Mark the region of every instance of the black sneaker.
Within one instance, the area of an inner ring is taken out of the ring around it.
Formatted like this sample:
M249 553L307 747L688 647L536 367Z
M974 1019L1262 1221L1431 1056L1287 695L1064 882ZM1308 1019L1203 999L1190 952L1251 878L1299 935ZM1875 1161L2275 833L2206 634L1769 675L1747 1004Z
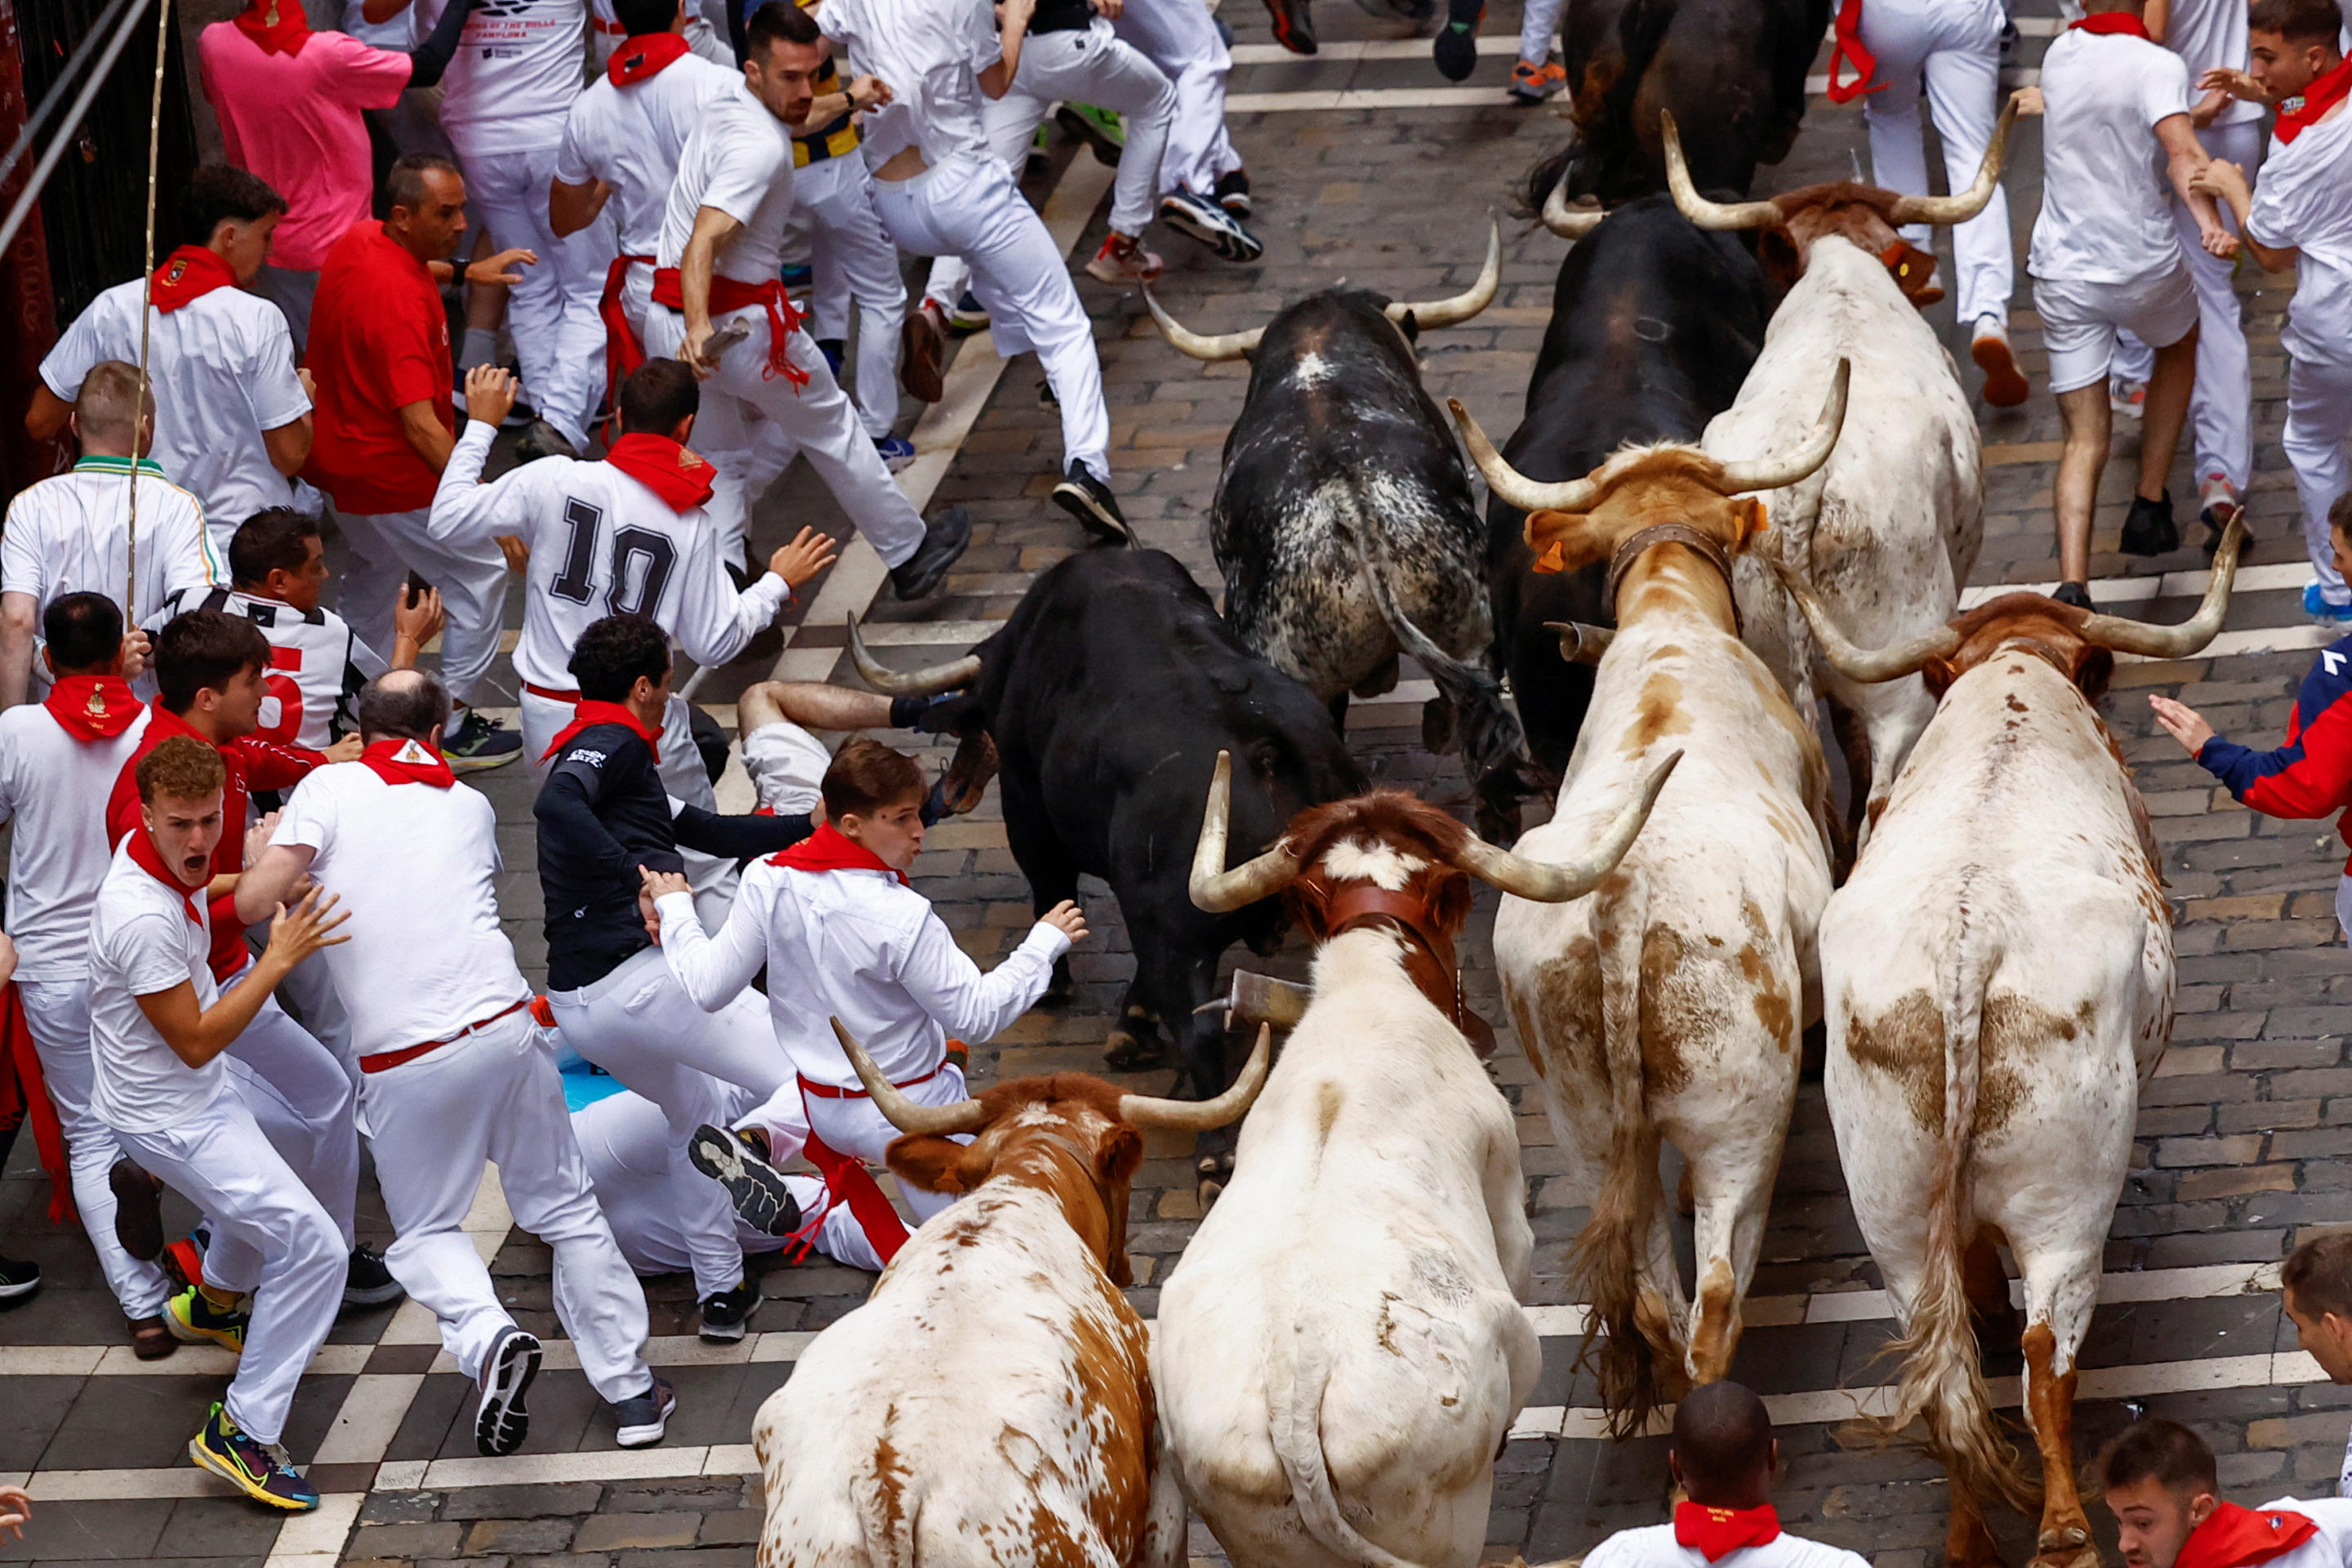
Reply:
M673 1386L656 1374L646 1393L614 1404L617 1425L616 1442L623 1449L648 1447L660 1442L666 1434L667 1419L676 1410L677 1401Z
M890 577L896 595L904 602L924 597L936 590L950 566L961 555L971 541L971 521L967 509L952 505L929 520L923 542L908 560L890 569Z
M1068 465L1064 478L1052 490L1050 499L1078 521L1087 531L1105 542L1133 545L1135 538L1108 487L1080 461L1073 459Z
M520 1448L528 1435L529 1418L524 1397L542 1362L541 1345L535 1336L513 1325L501 1331L483 1362L475 1435L478 1452L488 1457L509 1456Z
M2057 602L2089 611L2094 607L2085 583L2069 581L2061 583L2050 596Z
M1238 217L1250 216L1254 209L1250 181L1245 170L1235 169L1218 175L1213 190L1214 199L1230 213Z
M37 1263L0 1257L0 1300L14 1300L28 1296L39 1289L42 1278L41 1270Z
M743 1135L706 1123L690 1135L688 1152L696 1169L723 1185L737 1216L754 1229L770 1236L787 1237L801 1228L800 1210L782 1176Z
M2135 496L2121 531L2120 547L2124 552L2143 557L2161 555L2178 549L2180 541L2172 508L2172 500L2168 488L2158 501Z
M579 458L580 452L562 433L544 419L533 419L517 441L514 448L517 467L549 456Z
M350 1256L341 1303L345 1309L375 1308L394 1302L404 1297L404 1290L390 1272L380 1254L364 1244L355 1247Z
M706 1342L732 1344L744 1339L749 1319L764 1300L759 1282L747 1277L731 1289L709 1296L700 1302L701 1320L698 1337Z
M1440 74L1452 81L1462 81L1471 75L1477 62L1476 34L1485 14L1485 0L1448 0L1446 18L1433 45L1433 62Z
M502 721L486 719L478 708L466 708L459 728L454 734L445 733L440 750L454 772L464 773L491 769L509 764L520 755L522 745L520 734L506 731Z
M1256 261L1263 254L1263 244L1222 205L1179 188L1163 195L1157 210L1160 222L1209 248L1226 260L1244 263Z
M131 1257L143 1262L152 1262L163 1254L165 1243L160 1201L163 1183L128 1157L119 1158L109 1170L110 1187L117 1203L115 1227L118 1241Z

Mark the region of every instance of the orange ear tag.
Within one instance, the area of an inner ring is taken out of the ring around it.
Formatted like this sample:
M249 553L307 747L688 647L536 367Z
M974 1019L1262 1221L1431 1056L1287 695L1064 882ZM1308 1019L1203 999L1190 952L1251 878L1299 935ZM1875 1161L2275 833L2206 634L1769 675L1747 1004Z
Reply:
M1532 569L1536 573L1549 574L1559 574L1565 570L1564 555L1561 542L1554 540L1534 562Z

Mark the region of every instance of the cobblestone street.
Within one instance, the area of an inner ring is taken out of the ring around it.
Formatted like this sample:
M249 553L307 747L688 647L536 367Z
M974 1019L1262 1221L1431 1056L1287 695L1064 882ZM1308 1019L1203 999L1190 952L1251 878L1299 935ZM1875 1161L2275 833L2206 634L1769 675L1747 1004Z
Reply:
M159 1373L134 1362L84 1238L47 1218L47 1188L25 1138L0 1184L0 1252L41 1262L45 1289L0 1315L0 1368L13 1415L0 1425L0 1480L32 1479L37 1523L0 1562L415 1563L631 1568L751 1564L761 1519L750 1423L813 1333L860 1303L873 1277L829 1263L759 1259L768 1300L741 1346L701 1345L688 1278L649 1279L656 1361L680 1397L666 1444L622 1453L550 1310L549 1252L512 1225L491 1182L470 1225L520 1321L551 1342L525 1452L503 1461L474 1457L472 1396L419 1307L347 1315L302 1387L287 1440L329 1496L320 1513L280 1525L186 1464L183 1447L228 1365L224 1352L184 1348ZM2253 353L2257 477L2247 511L2253 536L2224 636L2197 660L2124 663L2103 706L2154 816L2178 923L2179 1018L2168 1054L2141 1100L2133 1168L2112 1228L2102 1301L2082 1356L2078 1458L2142 1410L2189 1422L2214 1446L2235 1501L2332 1490L2352 1405L2300 1352L2276 1303L2275 1266L2301 1236L2352 1219L2352 964L2333 914L2343 847L2327 824L2261 820L2237 806L2154 725L2145 697L2174 694L2237 739L2274 744L2321 635L2302 620L2303 555L2293 484L2278 446L2286 368L2277 337L2291 280L2239 269ZM1335 0L1318 7L1322 57L1284 56L1255 4L1226 0L1236 37L1233 133L1254 181L1264 261L1235 268L1170 234L1160 300L1196 331L1232 331L1340 279L1409 299L1456 293L1475 277L1489 210L1503 221L1504 283L1493 309L1419 342L1432 395L1460 398L1497 437L1517 421L1565 243L1507 210L1521 174L1568 134L1561 113L1505 100L1517 5L1493 7L1478 74L1457 89L1434 75L1425 45ZM1790 1527L1899 1568L1941 1562L1946 1488L1933 1462L1844 1436L1841 1424L1893 1370L1875 1359L1893 1325L1849 1208L1821 1090L1813 1043L1734 1374L1769 1396L1789 1471L1777 1500ZM975 542L941 595L910 607L890 598L872 552L852 552L774 638L710 676L698 695L732 731L734 696L768 674L848 682L842 613L858 612L884 660L911 666L959 655L1010 612L1034 574L1083 545L1084 535L1044 499L1059 459L1058 423L1030 358L1000 367L984 337L966 342L905 482L972 509ZM1580 1555L1611 1531L1665 1518L1664 1440L1603 1441L1592 1379L1573 1370L1583 1321L1564 1280L1566 1246L1584 1219L1496 991L1487 936L1496 900L1485 890L1463 945L1472 999L1503 1038L1492 1070L1517 1110L1537 1257L1545 1374L1499 1462L1487 1556L1538 1563ZM1204 519L1248 366L1196 364L1159 341L1139 296L1085 281L1112 407L1114 487L1146 543L1171 551L1216 592ZM2060 434L2021 259L2040 194L2040 126L2022 121L2011 145L2009 190L2019 268L2014 336L2037 395L2021 410L1979 410L1988 468L1986 538L1976 589L2055 578L2050 501ZM1075 953L1076 1000L1034 1011L972 1054L975 1083L1052 1069L1103 1071L1101 1047L1133 965L1114 903L1087 882L1092 940ZM980 811L933 830L916 882L983 965L1012 948L1032 918L992 792ZM2205 583L2196 544L2153 562L2115 552L2137 436L2120 420L2093 558L2102 607L2163 622L2184 618ZM1469 815L1461 763L1422 750L1421 706L1433 689L1409 664L1395 693L1351 707L1349 740L1372 775ZM1147 1318L1199 1217L1190 1141L1154 1133L1132 1192L1133 1302ZM509 928L534 985L545 982L529 783L520 766L474 777L499 809ZM1759 176L1759 195L1867 170L1860 114L1816 96L1791 158ZM1100 244L1108 172L1061 146L1036 195L1075 255ZM764 552L804 521L842 531L838 511L803 466L766 497L755 532ZM2021 0L2029 71L2057 26L2054 0ZM2032 1555L2032 1522L2002 1510L1993 1522L2010 1562ZM2015 1353L1989 1357L1998 1403L2017 1414ZM2172 480L2186 535L2199 535L2186 451ZM1297 939L1261 969L1304 977ZM362 1230L388 1240L369 1176ZM748 785L733 768L720 799L748 809ZM1165 1093L1166 1072L1113 1080ZM1958 347L1948 303L1929 316ZM1196 1522L1195 1556L1219 1555Z

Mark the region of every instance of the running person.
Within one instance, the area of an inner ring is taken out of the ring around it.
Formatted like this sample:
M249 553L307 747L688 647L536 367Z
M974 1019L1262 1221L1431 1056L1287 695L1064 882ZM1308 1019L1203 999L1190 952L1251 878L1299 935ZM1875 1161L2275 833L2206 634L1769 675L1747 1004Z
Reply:
M1247 243L1245 256L1230 249L1231 234L1195 205L1200 197L1212 201L1235 219L1248 217L1252 209L1249 181L1225 126L1226 81L1233 65L1229 47L1208 7L1199 0L1127 0L1112 17L1118 37L1139 51L1169 78L1176 91L1176 106L1160 166L1160 219L1230 259L1252 259L1263 249L1246 230L1234 227Z
M647 1327L646 1301L597 1205L570 1125L560 1079L527 1011L531 995L499 922L496 884L503 869L490 803L457 781L436 750L448 698L430 675L399 671L368 685L359 695L362 759L313 771L293 792L268 846L236 891L239 918L257 919L309 877L342 902L348 943L327 952L338 989L353 1003L362 1110L395 1239L385 1258L394 1276L439 1320L443 1345L478 1386L476 1444L486 1456L513 1453L529 1430L524 1395L541 1359L539 1341L514 1323L463 1225L490 1161L517 1223L553 1250L553 1304L594 1391L615 1408L620 1447L638 1447L660 1440L676 1397L639 1355Z

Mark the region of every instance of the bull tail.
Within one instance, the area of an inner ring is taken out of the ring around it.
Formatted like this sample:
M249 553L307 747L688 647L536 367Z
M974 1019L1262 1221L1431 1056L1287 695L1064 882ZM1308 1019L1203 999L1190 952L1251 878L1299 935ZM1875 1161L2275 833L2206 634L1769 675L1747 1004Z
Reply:
M883 1428L869 1462L854 1467L847 1490L864 1548L864 1562L873 1568L916 1568L917 1546L915 1536L919 1506L910 1507L907 1492L910 1473L891 1440L891 1430L897 1413L895 1405L886 1412ZM768 1497L782 1496L783 1477L781 1464L765 1464Z
M1604 889L1594 900L1604 1062L1612 1088L1613 1130L1606 1170L1590 1219L1570 1250L1570 1275L1592 1315L1579 1363L1594 1367L1612 1436L1639 1436L1663 1398L1658 1354L1641 1321L1643 1268L1656 1205L1663 1198L1657 1172L1662 1137L1649 1112L1641 1042L1641 952L1647 927L1648 888L1637 870L1614 892Z
M2000 943L1991 931L1967 929L1972 917L1961 914L1939 948L1936 981L1943 1037L1944 1084L1942 1133L1931 1178L1922 1274L1905 1331L1884 1352L1903 1361L1895 1412L1876 1424L1889 1438L1917 1418L1926 1425L1929 1445L1955 1480L1979 1497L1997 1495L2023 1510L2035 1506L2038 1490L2021 1468L2015 1450L1996 1428L1965 1284L1963 1257L1975 1234L1968 1174L1980 1079L1980 1037L1985 994Z
M1293 1501L1307 1533L1330 1553L1367 1568L1413 1568L1411 1564L1367 1539L1344 1514L1335 1492L1320 1436L1320 1411L1331 1373L1330 1335L1318 1310L1294 1290L1291 1310L1283 1315L1284 1329L1276 1334L1266 1367L1270 1439L1292 1490Z

